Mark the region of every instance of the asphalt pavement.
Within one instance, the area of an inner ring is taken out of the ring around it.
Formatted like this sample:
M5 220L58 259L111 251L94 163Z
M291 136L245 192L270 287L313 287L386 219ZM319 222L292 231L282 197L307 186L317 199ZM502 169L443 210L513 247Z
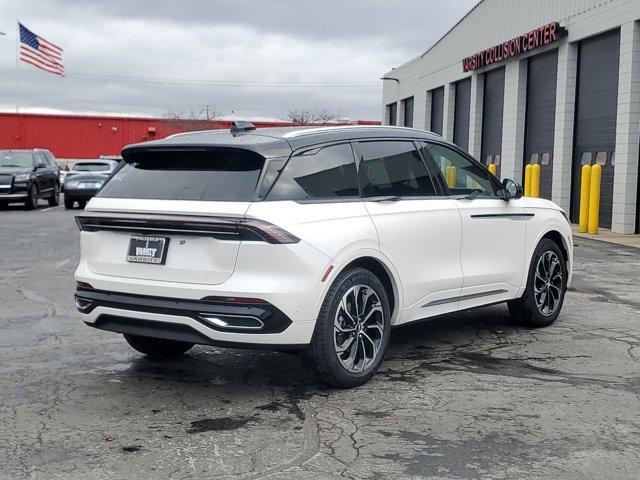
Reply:
M197 347L181 359L164 362L151 361L129 348L120 336L86 327L73 307L73 272L79 256L79 235L73 219L78 210L48 209L43 204L36 212L14 207L0 213L0 479L134 479L267 478L298 479L363 478L636 479L640 477L640 250L577 238L575 278L558 321L549 328L533 330L514 325L503 305L449 315L393 331L390 348L378 374L365 386L351 390L326 389L292 354Z

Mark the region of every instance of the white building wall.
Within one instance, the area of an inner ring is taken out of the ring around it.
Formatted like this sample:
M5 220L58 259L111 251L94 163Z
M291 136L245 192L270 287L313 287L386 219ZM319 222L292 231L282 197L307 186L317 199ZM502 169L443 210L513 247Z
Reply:
M629 234L634 233L635 225L637 184L638 180L638 162L640 143L640 22L631 21L624 24L621 29L620 59L617 116L616 142L614 176L613 210L612 219L612 230L618 233Z
M571 198L572 166L574 131L575 103L576 95L578 49L577 44L567 43L559 47L558 56L555 123L553 163L552 200L566 211L569 211Z
M522 172L524 151L526 111L527 83L527 60L518 60L507 63L505 71L505 87L504 96L501 165L500 171L502 179L509 178L519 181L522 179Z

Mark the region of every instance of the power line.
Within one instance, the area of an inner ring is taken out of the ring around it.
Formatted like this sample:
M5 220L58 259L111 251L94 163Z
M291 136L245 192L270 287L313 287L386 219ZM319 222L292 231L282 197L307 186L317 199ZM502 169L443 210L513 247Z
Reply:
M112 75L105 75L82 73L68 73L65 78L69 80L78 79L86 79L112 81L126 83L154 84L159 85L207 86L212 87L238 87L261 88L349 88L380 87L382 82L327 82L323 81L307 82L283 81L254 81L220 80L178 79L167 79L159 77L143 77ZM19 71L20 76L36 77L35 72ZM0 68L0 72L7 73L16 73L16 69Z

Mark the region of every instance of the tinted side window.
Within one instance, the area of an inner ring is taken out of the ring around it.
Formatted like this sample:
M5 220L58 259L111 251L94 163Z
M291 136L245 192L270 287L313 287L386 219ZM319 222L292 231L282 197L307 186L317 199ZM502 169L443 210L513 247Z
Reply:
M413 143L409 141L376 141L358 143L358 149L362 159L359 170L361 183L364 197L389 196L435 196L434 186L423 162Z
M39 153L39 152L35 154L35 165L45 164L44 165L49 167L46 156L42 153Z
M461 154L450 148L439 144L430 144L426 143L425 147L439 168L452 195L465 195L477 192L475 195L482 196L496 196L493 184L490 179L490 174L485 170Z
M53 156L50 152L42 152L42 153L46 160L47 164L51 167L56 167L56 165Z
M288 200L327 199L345 197L359 197L355 162L350 144L340 144L316 148L292 156L270 192L267 196L267 200Z

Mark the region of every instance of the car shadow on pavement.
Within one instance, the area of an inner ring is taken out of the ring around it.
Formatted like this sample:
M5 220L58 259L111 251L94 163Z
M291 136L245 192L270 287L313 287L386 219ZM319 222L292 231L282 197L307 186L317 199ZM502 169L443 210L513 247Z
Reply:
M316 375L305 368L297 352L285 352L226 349L203 346L197 346L186 355L176 359L159 361L141 356L134 358L127 371L134 378L140 380L151 380L181 384L183 389L187 384L220 386L241 385L293 388L304 390L325 389ZM392 332L390 345L380 371L389 371L389 361L401 360L428 360L435 357L440 357L447 352L463 350L467 347L482 351L484 342L489 347L494 347L497 341L520 328L511 319L505 306L493 306L450 314L396 328Z

